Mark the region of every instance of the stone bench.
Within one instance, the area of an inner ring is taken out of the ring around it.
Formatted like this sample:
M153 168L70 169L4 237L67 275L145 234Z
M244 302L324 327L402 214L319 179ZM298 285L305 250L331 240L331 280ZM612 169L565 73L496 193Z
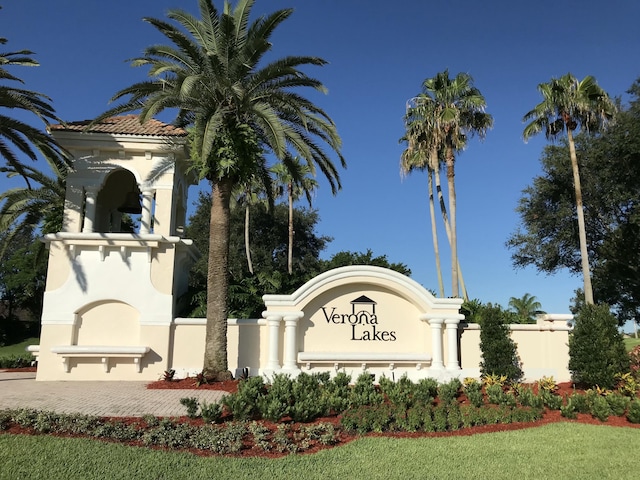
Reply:
M32 366L36 365L38 361L40 348L39 345L30 345L24 348L29 353L35 358L32 362Z
M141 366L140 359L151 349L147 346L115 346L81 345L64 345L51 347L51 351L63 358L63 365L67 374L70 370L69 358L100 358L106 373L109 373L109 362L111 358L133 358L138 373L141 373Z
M360 363L364 371L369 364L386 364L391 371L395 368L395 364L415 364L416 369L420 370L424 364L430 364L431 360L431 355L424 353L412 353L408 352L398 353L371 353L337 352L299 352L297 357L298 363L306 364L306 368L310 369L312 363L333 363L336 370L339 370L341 364L347 364Z

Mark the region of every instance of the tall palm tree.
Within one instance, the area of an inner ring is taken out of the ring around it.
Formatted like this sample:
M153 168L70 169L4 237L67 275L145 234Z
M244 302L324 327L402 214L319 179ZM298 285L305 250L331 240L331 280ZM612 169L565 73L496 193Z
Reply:
M408 145L401 155L400 166L401 176L405 176L414 171L421 171L426 170L428 175L428 193L430 218L439 294L441 298L445 296L438 241L433 182L434 173L439 178L439 165L438 150L439 142L434 138L438 133L430 122L434 118L431 113L424 112L434 104L427 99L423 103L420 96L414 99L415 107L408 106L404 119L406 132L400 140Z
M573 175L577 217L585 300L586 304L594 303L586 238L586 234L579 168L574 142L573 133L578 127L588 133L596 133L602 130L613 118L616 112L615 104L591 75L580 81L570 73L558 78L552 78L550 82L538 84L538 89L544 99L523 117L523 122L531 121L522 132L525 141L534 135L544 131L547 139L554 140L566 131Z
M267 203L271 207L273 203L272 196L266 193L271 191L271 180L268 174L265 179L257 176L252 176L242 183L237 185L231 198L231 208L244 206L245 211L244 232L245 254L247 261L248 270L252 275L254 272L250 246L250 213L251 207L261 204Z
M535 320L536 315L546 313L542 310L542 306L535 296L526 293L520 298L514 297L510 297L508 305L520 320L521 323L535 323L536 319Z
M233 189L260 170L264 153L271 153L280 160L291 150L305 161L313 173L318 167L328 180L334 195L341 186L338 171L322 145L328 145L338 156L342 165L346 165L340 152L341 142L334 124L325 112L297 91L303 87L325 92L324 84L302 72L300 67L325 65L324 59L310 56L289 56L275 59L265 65L262 60L271 47L270 39L275 29L292 14L291 8L265 15L250 23L249 18L255 0L241 0L233 7L226 0L220 13L210 0L198 0L200 18L180 9L172 9L166 14L173 23L151 18L144 18L170 41L171 45L154 45L146 48L142 57L133 60L133 66L148 66L151 79L131 85L115 94L112 100L126 99L123 103L104 113L96 121L125 112L138 111L141 123L167 109L177 109L174 125L192 128L193 142L192 167L201 180L207 179L212 189L211 227L207 285L207 319L203 373L210 378L225 379L230 375L227 369L227 318L230 199Z
M448 69L434 77L426 79L423 83L423 91L420 97L423 103L432 102L430 110L432 128L438 132L437 137L438 151L443 150L447 172L449 213L452 279L452 296L459 297L459 284L457 240L455 176L455 155L466 147L469 136L478 135L482 140L493 124L493 117L485 112L486 102L479 90L473 84L473 79L469 74L459 73L453 79L449 78Z
M30 180L29 175L23 164L18 157L18 152L35 161L39 152L46 157L53 157L60 154L61 150L53 138L46 133L24 122L6 115L4 111L23 111L34 115L47 126L51 121L60 122L50 102L50 98L41 93L25 89L4 85L0 86L0 155L11 168L29 184ZM14 52L0 52L0 81L9 81L24 84L22 80L9 72L7 67L16 66L39 66L38 62L32 58L33 52L26 49ZM0 45L6 44L8 39L0 38Z
M312 195L314 191L318 186L317 182L313 177L309 176L312 172L308 165L301 163L299 157L293 157L287 154L281 162L274 165L270 170L275 175L278 186L277 196L286 195L289 214L288 231L288 251L287 260L288 272L291 276L293 272L293 242L294 238L293 209L294 202L296 201L304 194L310 207L312 204Z

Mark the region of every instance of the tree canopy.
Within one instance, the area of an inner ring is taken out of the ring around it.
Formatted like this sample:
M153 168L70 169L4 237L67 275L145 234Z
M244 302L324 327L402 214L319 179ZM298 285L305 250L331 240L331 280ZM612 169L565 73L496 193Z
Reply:
M597 137L581 134L575 136L575 147L580 163L587 247L592 268L595 302L607 302L617 310L619 322L640 317L640 234L640 78L630 87L631 100L629 105L618 113L615 124ZM517 209L522 223L508 240L507 245L512 251L512 262L517 267L533 266L541 272L552 273L564 268L576 274L582 272L571 167L567 160L570 148L565 140L555 145L546 146L541 158L543 173L534 179L532 184L524 190Z

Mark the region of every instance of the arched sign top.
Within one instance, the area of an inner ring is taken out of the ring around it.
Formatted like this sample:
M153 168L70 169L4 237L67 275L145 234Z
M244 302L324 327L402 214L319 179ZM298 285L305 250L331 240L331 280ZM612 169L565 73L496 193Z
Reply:
M457 311L462 303L462 299L452 298L444 299L435 297L420 284L408 277L395 271L382 267L366 265L340 267L327 271L310 280L290 295L264 295L263 299L267 310L288 309L303 310L306 305L319 295L333 289L337 289L353 283L357 283L364 286L369 285L383 288L414 303L418 309L425 313L434 310L453 310Z

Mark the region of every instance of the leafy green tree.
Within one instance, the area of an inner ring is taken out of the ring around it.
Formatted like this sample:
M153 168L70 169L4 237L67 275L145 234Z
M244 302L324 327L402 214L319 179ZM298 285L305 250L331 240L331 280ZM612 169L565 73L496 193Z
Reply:
M592 275L595 301L607 303L615 309L620 322L632 319L640 319L640 286L638 270L640 263L640 211L640 84L637 80L629 91L631 98L629 105L617 113L616 122L598 136L579 134L574 137L576 154L581 163L580 173L587 244ZM543 173L534 179L532 184L524 190L517 209L522 225L508 238L507 245L512 251L512 260L516 267L533 266L541 272L552 273L564 268L577 275L582 271L571 165L567 161L570 149L565 138L559 144L546 146L541 159Z
M24 165L20 160L19 154L23 155L32 160L37 160L37 151L46 157L60 156L62 151L53 138L46 133L24 122L11 117L6 113L19 111L32 114L46 125L51 121L60 122L51 103L51 99L42 93L15 87L10 85L0 83L0 155L5 161L17 174L22 176L28 185L30 180ZM24 84L22 80L10 72L8 67L21 66L39 66L38 62L31 57L34 53L28 50L21 50L13 52L0 52L0 81ZM0 45L6 45L7 38L0 38Z
M580 81L569 73L557 79L553 78L549 83L538 84L538 89L544 99L523 117L523 122L529 122L522 133L525 140L543 131L547 139L555 139L566 131L573 177L581 259L581 265L584 283L585 300L588 305L594 303L585 226L580 174L573 133L578 127L588 133L595 133L603 129L606 123L612 119L616 110L615 105L606 92L597 85L595 78L588 76Z
M145 49L143 56L132 61L134 66L148 66L151 80L137 83L117 92L112 100L126 99L123 103L102 114L96 121L126 112L139 111L141 123L167 109L178 110L174 123L179 127L190 127L194 141L191 163L193 171L210 185L213 200L210 218L209 264L207 274L207 321L203 372L210 378L227 379L230 375L227 364L227 324L229 280L230 198L234 188L265 168L264 155L272 152L280 160L289 152L299 156L315 172L318 167L328 180L334 195L341 186L338 171L324 148L325 144L337 154L344 167L345 163L339 152L341 143L334 124L325 112L297 91L302 88L326 92L322 83L304 73L300 67L325 65L324 59L308 56L290 56L273 59L264 65L264 57L271 49L271 37L276 28L291 15L292 9L280 10L249 23L254 0L239 0L233 8L227 1L220 13L209 0L198 0L200 19L180 9L172 9L166 14L173 23L151 18L144 18L170 41L172 45L154 45Z
M365 252L342 251L335 254L328 260L323 262L321 270L326 271L340 267L354 265L372 265L390 269L407 276L411 276L411 270L405 264L401 263L390 262L386 255L374 256L373 251L369 249Z
M607 305L595 305L585 304L574 319L575 325L569 339L569 368L574 382L590 387L599 386L603 388L610 389L614 387L616 382L616 374L628 372L629 366L629 358L626 352L622 335L619 331L617 319L610 311Z
M485 112L486 102L480 91L473 84L473 79L469 74L461 73L450 79L448 69L432 78L427 78L423 83L423 91L419 98L419 105L432 104L425 113L429 120L425 131L431 131L428 142L434 150L443 153L447 171L449 214L452 279L452 296L459 297L459 289L456 214L455 172L455 156L466 147L468 138L474 135L484 138L487 131L493 126L493 117ZM428 150L430 156L432 151Z
M515 343L511 338L507 319L511 318L509 312L505 312L500 306L488 304L476 312L475 319L480 325L480 346L482 357L480 368L482 375L505 375L509 381L515 382L521 380L523 374Z
M509 302L509 306L516 316L518 323L536 323L536 316L545 313L542 309L542 306L535 296L526 293L521 297L510 297Z

